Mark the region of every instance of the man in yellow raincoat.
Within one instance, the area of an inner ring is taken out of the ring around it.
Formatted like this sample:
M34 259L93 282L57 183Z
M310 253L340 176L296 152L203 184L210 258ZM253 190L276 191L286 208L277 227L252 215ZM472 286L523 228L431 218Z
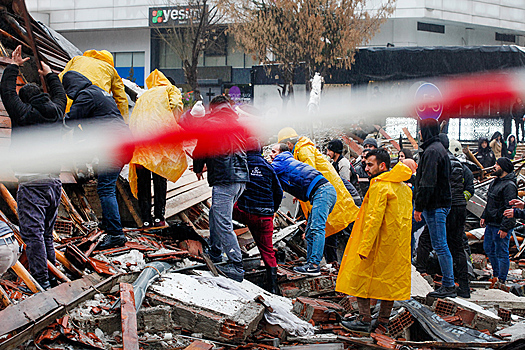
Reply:
M127 124L129 119L128 102L125 90L124 85L114 66L113 54L105 50L98 51L96 50L88 50L81 56L75 56L69 61L64 69L59 75L61 81L64 74L69 71L77 71L85 76L95 85L112 94L117 106ZM68 113L73 102L68 98L66 113Z
M164 219L166 200L167 180L175 182L179 179L187 167L186 155L181 144L176 145L164 145L156 147L137 146L129 165L129 182L133 194L138 200L144 227L157 226L165 226L165 217ZM183 105L180 90L169 82L163 73L155 69L146 79L148 90L143 93L136 103L130 118L129 125L132 132L135 137L154 135L159 132L169 129L179 129L178 121L182 112ZM151 178L153 178L154 196L154 218L151 214Z
M294 128L286 127L281 130L278 135L278 142L287 144L294 156L294 158L311 166L320 172L335 188L337 195L337 201L333 210L329 216L326 225L326 237L330 236L345 229L351 223L355 221L359 209L355 204L340 177L331 164L321 153L310 139L306 137L299 137ZM301 201L301 206L305 214L309 213L311 209L311 204Z
M376 325L381 324L387 327L394 300L405 300L410 298L411 284L410 250L412 214L412 191L403 181L410 179L412 172L405 164L399 162L390 172L390 156L386 150L376 149L369 152L366 157L366 170L370 177L370 186L360 209L344 254L337 280L336 291L357 297L359 312L359 319L352 321L342 321L343 327L355 331L371 332L370 298L381 300L381 307Z

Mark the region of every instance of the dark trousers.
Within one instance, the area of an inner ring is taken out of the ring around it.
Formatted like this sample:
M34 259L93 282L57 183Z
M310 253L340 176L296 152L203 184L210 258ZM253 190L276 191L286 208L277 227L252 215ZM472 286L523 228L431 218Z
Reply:
M240 210L235 203L233 214L233 219L247 225L258 248L262 259L266 267L277 267L277 262L275 256L275 252L273 248L273 243L272 239L273 235L273 216L261 216L253 214Z
M153 179L154 199L154 218L164 221L167 187L167 179L157 174L152 172L146 168L141 166L136 166L138 198L142 221L152 223L152 219L151 212L152 208L151 199L152 195L151 188L151 182Z
M20 233L25 244L27 245L26 250L31 275L41 284L47 282L49 278L47 264L47 259L54 265L56 260L52 234L57 215L58 208L61 198L61 181L58 179L46 179L20 183L17 194L18 213L20 226Z
M519 140L519 131L521 125L522 138L522 141L525 141L525 124L522 118L518 118L520 119L514 119L515 123L516 131L516 142L520 141Z
M107 234L116 236L123 235L121 220L119 210L116 193L116 185L120 172L121 168L117 168L113 169L109 169L104 172L99 173L98 178L97 191L100 200L103 218L102 223Z
M327 263L331 263L338 262L337 252L338 242L338 238L339 232L325 238L324 255L325 259Z
M458 280L468 280L468 272L467 257L465 253L464 238L464 225L466 218L466 206L452 206L446 220L447 242L449 248L454 262L454 274ZM417 259L416 268L418 272L426 274L429 255L432 250L432 247L428 227L425 227L419 239L417 250Z

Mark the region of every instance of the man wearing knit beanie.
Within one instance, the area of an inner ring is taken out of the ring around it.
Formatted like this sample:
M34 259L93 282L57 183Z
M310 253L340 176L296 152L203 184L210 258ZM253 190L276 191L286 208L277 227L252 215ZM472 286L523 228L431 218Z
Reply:
M434 119L425 119L421 121L420 137L423 142L420 149L423 149L417 171L414 194L415 200L414 219L418 222L424 220L429 229L432 246L437 254L443 277L441 287L434 291L427 295L434 298L457 297L454 283L453 260L447 242L446 219L451 207L451 193L450 182L451 164L446 150L438 137L440 130L438 121Z
M488 190L486 205L481 217L480 223L481 227L486 227L483 246L486 253L492 266L493 272L493 277L492 282L499 284L505 284L509 268L509 244L513 229L515 226L515 218L504 216L505 210L511 209L512 201L518 197L517 188L516 177L513 164L508 158L503 157L498 159L495 166L495 170L492 175L497 176L491 184Z

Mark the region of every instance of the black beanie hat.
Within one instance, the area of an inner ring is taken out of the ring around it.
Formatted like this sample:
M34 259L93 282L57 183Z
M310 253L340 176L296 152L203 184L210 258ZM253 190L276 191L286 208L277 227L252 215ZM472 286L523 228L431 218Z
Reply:
M514 166L511 161L511 160L505 157L502 157L497 160L497 164L500 166L502 170L508 173L512 173L514 170Z
M341 140L337 139L333 139L328 143L327 148L328 149L336 153L341 154L343 153L343 144Z

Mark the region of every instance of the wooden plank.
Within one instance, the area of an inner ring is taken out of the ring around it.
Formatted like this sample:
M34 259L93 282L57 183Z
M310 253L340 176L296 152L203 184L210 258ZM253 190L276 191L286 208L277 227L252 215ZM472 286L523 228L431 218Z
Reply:
M409 128L403 127L402 129L406 136L409 141L414 149L417 150L418 150L418 144L414 138L413 138L408 129Z
M82 302L93 297L96 293L109 291L121 275L116 275L103 280L93 275L89 275L81 279L62 284L46 292L37 294L17 304L0 311L0 320L11 320L11 322L0 322L0 335L5 335L14 331L19 330L16 334L0 344L0 350L8 350L13 349L30 339L34 339L35 334L45 328L57 319L63 316ZM46 309L42 309L41 305L45 305L45 300L55 300L59 307L51 310ZM25 312L31 308L40 313L39 318L34 320L28 319Z
M211 198L212 190L207 184L203 182L203 185L195 189L182 194L172 198L167 201L166 208L166 219L185 210L199 203Z
M120 176L119 177L116 184L117 185L117 189L121 196L128 210L136 223L137 227L142 227L144 224L138 212L135 207L133 202L131 198L131 190L129 187L129 183Z
M132 285L127 283L120 283L121 312L122 338L123 350L139 350L139 346L137 330L137 325L134 293Z
M341 135L341 136L343 140L349 147L351 149L359 156L361 156L362 155L363 147L351 139L342 134Z
M0 128L11 128L11 119L8 117L7 112L0 110Z
M19 261L17 261L11 268L16 274L19 277L23 280L26 285L32 292L36 293L44 291L44 290Z
M195 179L196 181L183 186L175 189L170 192L167 193L167 199L168 199L172 198L181 194L199 187L203 185L203 183ZM207 187L207 182L206 185Z
M2 307L7 307L12 305L12 303L3 287L0 286L0 304L4 306Z
M386 132L382 127L378 125L374 125L374 127L378 130L380 134L388 140L396 149L398 151L401 149L399 144L391 137Z

